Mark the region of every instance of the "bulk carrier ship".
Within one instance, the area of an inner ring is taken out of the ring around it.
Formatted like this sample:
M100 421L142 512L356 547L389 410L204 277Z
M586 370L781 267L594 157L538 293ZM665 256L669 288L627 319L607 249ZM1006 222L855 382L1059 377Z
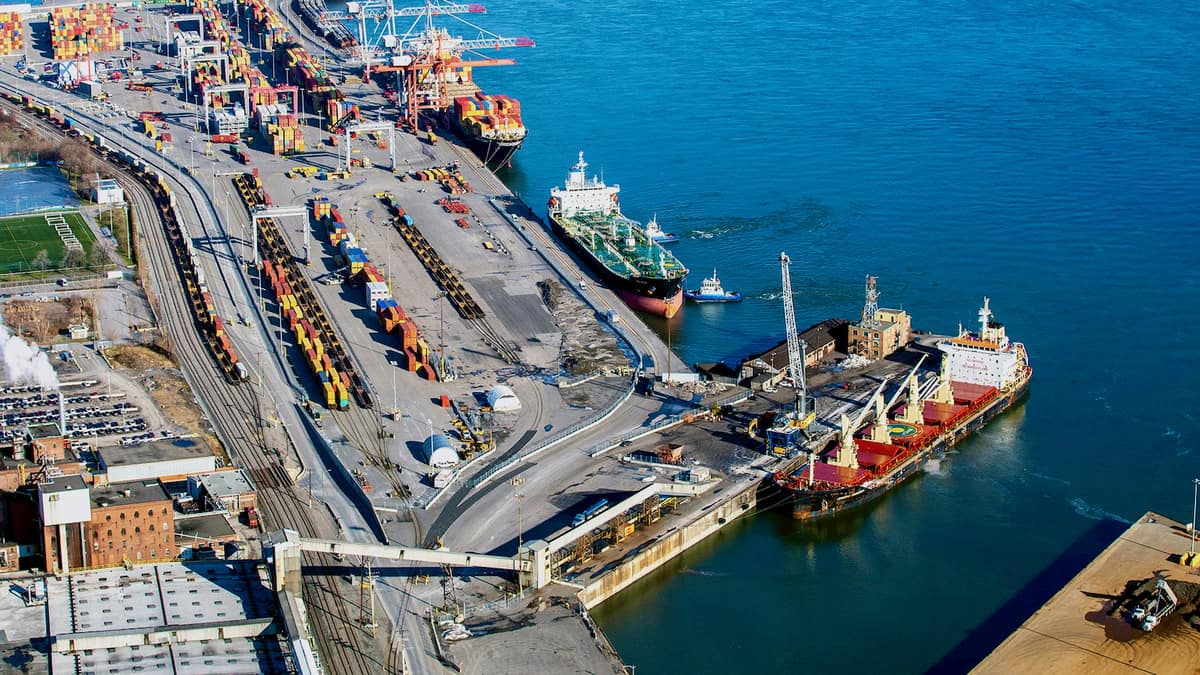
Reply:
M689 271L673 255L646 234L640 223L624 216L621 212L618 200L619 185L608 186L597 177L587 178L585 174L587 166L581 150L577 163L569 171L564 188L553 188L547 209L554 233L565 241L627 305L636 310L672 318L683 306L682 284Z
M940 341L937 346L942 353L940 374L924 383L918 382L919 362L887 405L883 401L884 380L854 423L843 414L837 441L811 454L806 464L792 473L776 473L773 483L791 494L794 517L805 520L823 518L873 500L918 472L932 456L937 456L1011 406L1027 392L1032 372L1023 344L1010 342L1003 325L993 320L987 297L979 313L980 328L977 334L961 329L957 337ZM874 409L874 423L861 427L862 419ZM907 391L905 404L893 407L897 397Z

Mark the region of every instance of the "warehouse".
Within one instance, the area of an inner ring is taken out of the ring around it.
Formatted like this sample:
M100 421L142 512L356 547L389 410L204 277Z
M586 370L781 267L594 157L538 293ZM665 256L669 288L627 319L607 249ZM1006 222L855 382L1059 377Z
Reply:
M132 446L100 449L100 472L107 475L107 483L160 478L166 480L184 477L188 475L212 472L216 469L216 458L208 448L192 439L173 439L169 441L158 441Z

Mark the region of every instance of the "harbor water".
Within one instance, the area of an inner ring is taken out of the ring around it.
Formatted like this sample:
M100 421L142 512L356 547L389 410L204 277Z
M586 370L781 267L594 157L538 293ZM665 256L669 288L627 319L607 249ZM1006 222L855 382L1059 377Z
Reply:
M595 172L621 185L625 213L684 236L673 250L692 269L691 288L716 267L725 287L747 295L739 305L691 306L661 329L689 362L738 359L783 338L778 253L790 254L798 320L805 325L830 316L858 318L865 274L879 275L880 305L907 309L919 329L948 333L973 320L984 294L1012 337L1027 343L1035 371L1030 397L914 480L864 510L816 527L793 522L782 508L741 521L597 609L594 615L637 673L916 672L966 670L1102 547L1110 520L1128 521L1153 508L1188 522L1199 461L1200 360L1192 343L1200 330L1197 255L1200 247L1200 11L1187 3L1093 2L758 2L655 3L530 1L489 6L486 26L504 35L532 35L538 47L513 51L518 67L476 70L487 92L518 96L531 135L504 179L538 209L582 149Z

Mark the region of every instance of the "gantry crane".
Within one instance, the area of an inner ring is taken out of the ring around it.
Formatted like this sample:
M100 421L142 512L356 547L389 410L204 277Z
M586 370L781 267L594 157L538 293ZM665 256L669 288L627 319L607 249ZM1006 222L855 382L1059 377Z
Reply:
M363 65L365 80L373 73L396 73L399 106L408 125L415 130L420 110L445 110L450 106L453 92L473 93L469 68L484 66L514 65L514 60L487 57L481 50L533 46L534 41L527 37L504 37L485 30L458 15L487 12L482 5L452 3L427 0L423 6L394 8L385 0L368 0L348 3L346 12L326 12L321 16L328 20L355 20L358 26L357 44L352 61ZM435 17L448 17L479 33L477 38L469 39L453 36L444 28L434 24ZM412 22L402 31L398 29L396 18L411 18ZM470 53L476 58L464 59L462 55ZM368 28L368 21L373 22L373 30Z

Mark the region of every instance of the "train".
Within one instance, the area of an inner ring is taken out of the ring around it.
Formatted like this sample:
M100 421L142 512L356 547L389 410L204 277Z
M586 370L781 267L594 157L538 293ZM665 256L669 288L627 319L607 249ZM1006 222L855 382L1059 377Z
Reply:
M239 358L224 328L226 323L218 316L190 236L175 210L176 199L164 177L134 154L124 149L111 148L102 136L82 130L73 119L59 114L52 107L35 102L31 97L0 90L0 97L22 106L30 112L62 129L67 135L82 139L97 156L110 163L118 166L147 189L155 201L170 247L173 258L192 311L192 316L207 347L226 380L232 385L247 381L249 373Z
M575 516L572 522L572 527L577 527L590 520L608 508L609 504L607 499L601 499L580 513Z

